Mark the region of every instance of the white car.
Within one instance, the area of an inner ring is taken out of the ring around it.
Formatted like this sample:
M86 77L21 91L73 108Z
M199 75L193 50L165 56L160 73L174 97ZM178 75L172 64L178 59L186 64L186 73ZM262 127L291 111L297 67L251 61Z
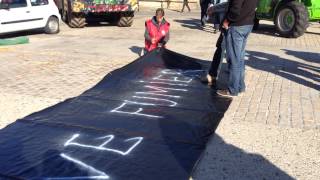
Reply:
M0 34L4 34L13 32L29 30L34 29L38 29L43 28L44 32L50 34L54 34L59 32L59 28L60 16L58 9L55 4L53 0L0 0Z

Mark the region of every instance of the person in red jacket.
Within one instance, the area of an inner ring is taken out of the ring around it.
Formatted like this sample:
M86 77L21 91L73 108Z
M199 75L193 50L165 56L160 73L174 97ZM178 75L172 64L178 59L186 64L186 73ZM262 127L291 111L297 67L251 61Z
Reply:
M145 22L145 35L144 33L145 39L145 50L148 52L153 50L160 46L161 47L165 47L165 44L168 42L169 38L169 32L170 24L165 20L164 15L164 10L161 8L157 8L155 16Z

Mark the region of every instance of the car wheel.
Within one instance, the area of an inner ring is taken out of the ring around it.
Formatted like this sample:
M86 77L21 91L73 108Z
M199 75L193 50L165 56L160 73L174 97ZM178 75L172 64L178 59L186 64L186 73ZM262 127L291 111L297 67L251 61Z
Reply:
M60 29L59 28L59 19L55 17L51 16L48 20L48 21L44 29L45 33L50 34L54 34L58 33Z

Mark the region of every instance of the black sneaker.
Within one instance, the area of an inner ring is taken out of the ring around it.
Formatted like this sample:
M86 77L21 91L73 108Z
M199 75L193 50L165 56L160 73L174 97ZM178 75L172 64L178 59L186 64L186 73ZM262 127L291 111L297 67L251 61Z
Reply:
M221 96L227 97L231 97L231 98L236 96L234 95L233 95L228 91L230 90L217 90L217 92L216 93Z
M201 23L201 26L205 26L206 23L205 16L204 17L200 19Z

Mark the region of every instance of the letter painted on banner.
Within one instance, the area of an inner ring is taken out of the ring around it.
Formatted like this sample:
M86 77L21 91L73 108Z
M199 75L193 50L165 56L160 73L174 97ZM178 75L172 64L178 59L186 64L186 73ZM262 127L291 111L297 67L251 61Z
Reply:
M80 134L75 134L63 144L65 145L63 146L72 146L97 150L105 151L115 153L124 156L128 155L142 142L143 138L144 137L135 137L124 140L123 142L127 143L128 142L133 142L133 144L125 151L108 147L105 147L116 137L113 135L109 135L96 138L96 140L104 140L101 144L97 145L92 145L84 144L77 142L76 143L76 139L80 137ZM98 170L98 169L83 162L78 159L74 158L67 154L61 152L60 156L66 160L71 162L81 167L81 168L86 170L91 176L85 176L63 177L45 177L41 179L52 180L70 180L91 179L110 179L109 174L108 176L105 172Z
M127 139L123 142L134 142L132 146L125 151L123 151L116 149L105 147L106 145L114 139L114 135L109 135L97 138L98 139L106 139L103 143L97 146L84 144L76 142L73 142L81 135L79 134L75 134L63 145L66 146L76 146L85 148L89 148L97 150L113 152L124 156L129 154L134 148L140 144L143 139L143 137L136 137Z
M204 73L207 71L203 70L186 70L176 69L178 70L164 69L166 70L162 70L161 73L163 74L178 75L189 75L197 73L196 74L196 75L193 76L195 77L199 76L199 73Z
M167 79L169 78L164 78L164 77L163 75L159 75L159 76L153 78L153 80L167 81L172 82L188 83L189 83L194 79L192 78L186 78L183 80L179 79L179 77L175 76L171 78Z
M152 118L163 118L162 116L158 116L154 115L141 113L143 110L143 108L138 108L138 110L131 112L133 111L127 111L121 110L127 106L134 104L137 104L146 105L142 103L132 103L132 101L130 102L131 101L127 101L123 103L118 107L110 111L110 112L115 113L125 114L141 116Z
M148 88L153 89L153 91L137 92L135 93L138 94L143 94L159 96L175 98L179 98L182 96L172 95L165 94L163 93L168 93L169 90L174 91L186 92L189 90L185 89L170 88L166 88L155 86L145 85L144 87Z
M161 101L167 103L165 104L149 104L154 106L157 105L166 105L172 107L176 106L178 103L174 101L165 99L158 98L139 96L132 96L133 98L142 99L147 99L157 101Z
M91 166L86 164L79 160L71 157L72 156L70 156L66 154L62 153L59 155L63 158L76 164L84 169L85 169L91 174L98 174L94 176L90 176L72 177L63 177L47 178L43 178L49 180L62 179L60 180L64 179L66 180L73 179L109 179L110 177L105 173Z

